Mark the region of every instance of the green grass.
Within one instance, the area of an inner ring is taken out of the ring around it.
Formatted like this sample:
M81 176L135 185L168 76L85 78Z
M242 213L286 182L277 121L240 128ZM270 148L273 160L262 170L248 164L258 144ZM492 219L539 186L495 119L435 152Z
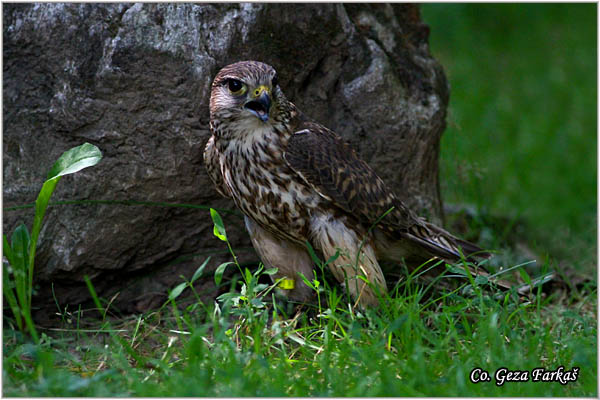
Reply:
M595 265L596 259L596 5L441 5L423 4L423 19L432 27L431 50L446 69L452 87L449 124L442 141L441 180L445 202L474 205L477 216L493 215L520 220L519 240L545 257L537 261L544 267L575 268L591 279L575 288L560 287L523 297L473 281L456 290L438 290L405 276L377 310L354 310L337 287L327 287L327 281L319 274L320 303L298 311L274 298L264 271L247 272L243 266L228 266L226 275L216 274L223 293L217 302L204 304L191 294L194 282L183 282L170 292L170 298L161 309L133 316L115 316L105 299L96 299L96 309L57 309L63 322L52 329L41 329L41 344L33 345L5 316L3 336L3 396L528 396L597 396L597 333ZM498 387L494 382L470 383L470 371L478 366L492 374L500 368L528 370L539 367L552 369L579 367L578 381L568 383L510 382ZM471 229L488 232L481 240L509 246L503 226L489 224L483 216ZM514 247L500 247L508 266L517 264L523 257ZM218 226L215 232L226 239L225 230Z
M113 321L95 322L93 329L84 329L82 315L94 314L95 310L64 314L66 331L52 332L52 339L44 335L40 346L25 344L15 331L4 331L4 396L390 396L478 395L525 396L590 396L596 394L596 323L590 294L567 306L554 304L555 298L538 296L531 302L506 293L497 301L490 295L496 291L475 286L469 295L459 291L443 295L409 281L400 284L380 309L363 312L350 308L335 290L322 291L320 313L318 305L289 316L282 311L283 303L273 303L271 296L259 296L270 287L256 280L247 287L258 287L257 291L239 292L239 285L223 295L216 306L195 302L176 311L166 306L158 311ZM474 384L469 382L470 370L479 367L492 373L500 367L523 370L541 367L555 369L560 365L580 368L578 380L565 385L558 383L507 383L501 387L492 382Z
M430 46L432 53L444 67L451 85L448 127L443 135L440 162L442 191L446 202L474 204L478 209L500 215L524 216L530 226L529 235L540 251L557 253L588 273L595 271L596 262L597 102L597 57L596 4L530 4L446 5L424 4L422 10L424 21L431 26Z

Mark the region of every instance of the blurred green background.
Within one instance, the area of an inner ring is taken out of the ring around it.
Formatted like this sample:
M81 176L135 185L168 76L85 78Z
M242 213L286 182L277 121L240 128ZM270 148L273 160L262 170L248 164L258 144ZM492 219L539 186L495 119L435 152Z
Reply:
M422 4L422 18L431 27L430 50L444 67L451 89L447 128L443 135L440 165L440 176L443 198L446 203L469 204L484 212L512 218L522 218L527 226L528 244L540 254L548 253L562 260L569 260L575 268L591 273L596 268L597 188L597 4Z

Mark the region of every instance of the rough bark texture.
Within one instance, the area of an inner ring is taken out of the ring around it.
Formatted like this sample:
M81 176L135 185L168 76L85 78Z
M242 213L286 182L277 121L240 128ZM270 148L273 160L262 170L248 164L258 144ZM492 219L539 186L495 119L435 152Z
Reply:
M3 8L4 64L3 207L33 203L50 166L63 151L87 141L98 146L105 156L99 165L62 179L52 199L131 200L195 204L234 209L233 204L218 197L205 172L201 155L208 136L208 103L211 80L222 66L242 59L257 59L277 68L285 94L309 115L341 134L405 201L437 223L441 217L437 163L440 137L444 127L449 90L442 68L428 53L428 32L415 5L270 4L5 4ZM120 292L113 305L126 312L142 311L163 302L168 288L181 281L180 275L189 276L210 252L216 252L211 267L228 258L224 244L212 236L212 224L207 210L106 204L52 206L48 211L39 244L35 278L37 292L33 302L45 312L55 305L50 290L52 281L60 306L90 300L82 276L89 275L101 297L109 298ZM257 261L239 217L232 215L224 219L241 261ZM33 210L4 211L3 228L9 235L21 220L31 226ZM216 293L208 278L199 290L208 297Z

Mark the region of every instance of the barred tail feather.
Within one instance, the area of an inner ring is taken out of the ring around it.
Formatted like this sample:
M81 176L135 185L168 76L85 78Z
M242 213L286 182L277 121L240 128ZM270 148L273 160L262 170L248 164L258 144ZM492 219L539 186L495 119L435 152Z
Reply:
M460 254L454 249L447 246L444 246L437 242L430 239L431 238L418 236L410 233L404 233L403 236L411 242L411 243L420 247L426 251L431 255L442 259L449 262L454 262L460 259Z
M448 261L454 262L462 259L461 254L468 259L486 259L491 257L490 253L485 251L473 243L458 238L441 228L425 221L423 225L415 225L406 233L407 237L414 243L422 247L433 255Z

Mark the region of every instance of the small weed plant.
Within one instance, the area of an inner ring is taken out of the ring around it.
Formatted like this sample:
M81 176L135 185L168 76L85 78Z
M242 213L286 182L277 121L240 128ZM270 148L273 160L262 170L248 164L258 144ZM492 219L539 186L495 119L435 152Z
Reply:
M35 213L33 225L30 233L25 224L20 224L12 234L10 244L6 235L3 235L3 253L8 262L3 262L3 295L11 310L20 331L27 330L36 343L40 341L31 317L31 301L33 289L33 276L37 243L43 220L50 199L58 183L63 176L77 172L85 168L96 165L102 158L100 150L95 146L88 143L84 143L63 153L50 170L35 203Z

